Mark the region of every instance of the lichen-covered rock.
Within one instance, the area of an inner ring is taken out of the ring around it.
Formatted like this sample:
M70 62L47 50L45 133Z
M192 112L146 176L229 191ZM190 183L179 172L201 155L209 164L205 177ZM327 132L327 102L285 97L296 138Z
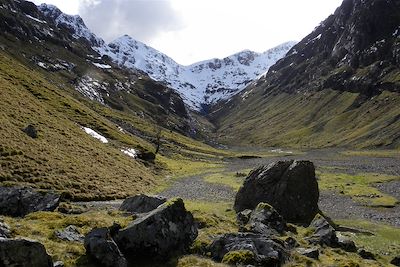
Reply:
M182 199L177 198L168 201L144 216L135 220L127 227L121 230L116 234L114 239L123 253L133 259L151 259L157 261L166 259L173 256L181 255L187 251L197 236L197 228L195 222L191 213L186 210Z
M284 249L282 245L267 237L258 234L250 233L230 233L222 236L213 241L213 242L208 249L210 252L213 259L217 261L222 261L229 252L242 251L246 250L251 252L255 255L254 260L256 266L280 266L288 259L288 252Z
M317 248L297 248L296 251L297 252L300 254L309 258L318 259L319 257L319 249Z
M248 209L253 209L261 202L267 203L274 207L285 220L292 223L309 224L314 217L319 212L318 203L319 193L317 181L315 177L315 169L313 163L309 161L295 161L281 161L253 170L245 180L244 183L237 193L234 206L236 213Z
M51 257L47 253L43 245L37 242L29 240L23 239L10 239L0 238L0 266L4 266L33 267L52 267L53 263Z
M312 244L317 244L324 245L332 247L339 247L337 235L335 230L324 217L319 214L318 214L311 223L310 226L311 227L315 228L314 234L307 240Z
M112 238L113 229L105 228L96 228L91 231L85 236L84 244L87 254L93 258L99 263L106 267L127 267L127 262L125 258Z
M11 236L11 231L9 225L4 222L3 219L0 218L0 238L10 238Z
M70 225L65 228L66 229L60 230L56 230L55 232L55 236L60 239L65 241L76 242L82 242L84 241L84 237L79 231L76 226L72 225Z
M60 195L50 192L40 192L36 191L31 188L23 187L0 187L0 214L5 215L18 217L23 216L32 212L41 211L54 211L58 207L60 200Z
M339 234L337 234L337 245L344 250L348 252L357 252L357 248L354 242L355 241L349 240L351 239L346 238Z
M136 195L132 197L126 198L123 202L120 207L120 210L135 213L142 213L149 212L155 209L162 204L166 202L167 198L160 196L150 196L142 194L138 195Z
M268 236L278 234L283 234L287 228L286 223L283 218L271 205L264 203L260 203L251 214L249 220L247 224L247 229L252 232L262 234Z

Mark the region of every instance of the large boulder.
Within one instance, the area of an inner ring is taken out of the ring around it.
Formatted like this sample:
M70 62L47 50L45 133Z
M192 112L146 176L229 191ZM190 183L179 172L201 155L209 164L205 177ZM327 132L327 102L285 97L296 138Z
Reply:
M167 198L160 196L150 196L142 194L138 195L136 195L132 197L126 198L123 202L120 207L120 210L135 213L142 213L149 212L155 209L162 204L166 202Z
M281 244L265 236L252 233L230 233L219 237L210 245L208 249L210 252L213 259L217 261L221 261L225 258L228 253L232 254L233 252L242 253L249 250L254 256L254 265L259 266L281 266L288 258L288 253Z
M248 209L254 209L260 202L264 202L273 206L283 217L288 222L308 225L319 211L318 204L319 195L318 184L315 175L315 169L313 163L309 161L280 161L266 166L262 166L252 171L245 180L244 183L237 193L234 206L236 213Z
M192 214L186 210L182 199L177 198L168 201L144 216L135 220L127 227L119 231L114 238L119 247L123 253L133 259L144 259L163 260L170 257L180 255L186 252L196 238L198 233Z
M47 253L43 245L37 242L24 239L10 239L0 238L0 266L7 266L30 267L52 267L53 263L51 257Z
M0 214L5 215L11 216L18 217L24 216L32 212L41 211L54 211L58 207L60 200L60 195L54 193L48 192L40 192L36 191L31 188L23 187L0 187Z
M89 255L93 258L99 263L103 266L108 267L127 267L127 262L125 258L112 238L113 230L115 228L96 228L89 232L85 237L84 241L84 245L88 255Z

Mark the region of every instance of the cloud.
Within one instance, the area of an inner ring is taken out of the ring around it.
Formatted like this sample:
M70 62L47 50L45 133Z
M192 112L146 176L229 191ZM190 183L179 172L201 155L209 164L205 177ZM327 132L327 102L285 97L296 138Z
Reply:
M124 34L128 34L135 39L148 43L160 33L179 30L185 27L180 13L172 7L171 0L99 0L91 1L82 1L79 8L79 12L88 27L99 36L109 42L119 37Z

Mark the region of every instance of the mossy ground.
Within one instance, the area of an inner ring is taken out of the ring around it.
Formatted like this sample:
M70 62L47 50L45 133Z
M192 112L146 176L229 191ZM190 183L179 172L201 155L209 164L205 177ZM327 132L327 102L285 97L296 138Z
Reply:
M367 206L376 207L394 207L399 201L394 197L383 193L373 186L374 184L396 180L400 180L400 176L395 176L372 173L365 173L353 175L342 173L317 172L320 181L318 181L320 190L329 190L349 196L355 201Z

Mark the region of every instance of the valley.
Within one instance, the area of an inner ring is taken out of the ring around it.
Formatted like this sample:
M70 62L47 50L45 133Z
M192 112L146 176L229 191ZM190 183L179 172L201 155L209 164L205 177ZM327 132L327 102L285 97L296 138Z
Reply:
M44 4L38 6L27 1L0 0L0 266L83 266L139 267L156 266L187 267L260 266L400 266L400 45L400 3L393 0L345 0L341 6L300 42L288 42L261 53L245 50L221 59L211 59L184 66L161 52L125 34L108 44L89 30L81 17L64 14L55 6ZM124 210L121 205L135 197L147 199L131 210ZM256 205L239 210L240 199L244 202L256 201ZM150 207L143 212L134 209Z

